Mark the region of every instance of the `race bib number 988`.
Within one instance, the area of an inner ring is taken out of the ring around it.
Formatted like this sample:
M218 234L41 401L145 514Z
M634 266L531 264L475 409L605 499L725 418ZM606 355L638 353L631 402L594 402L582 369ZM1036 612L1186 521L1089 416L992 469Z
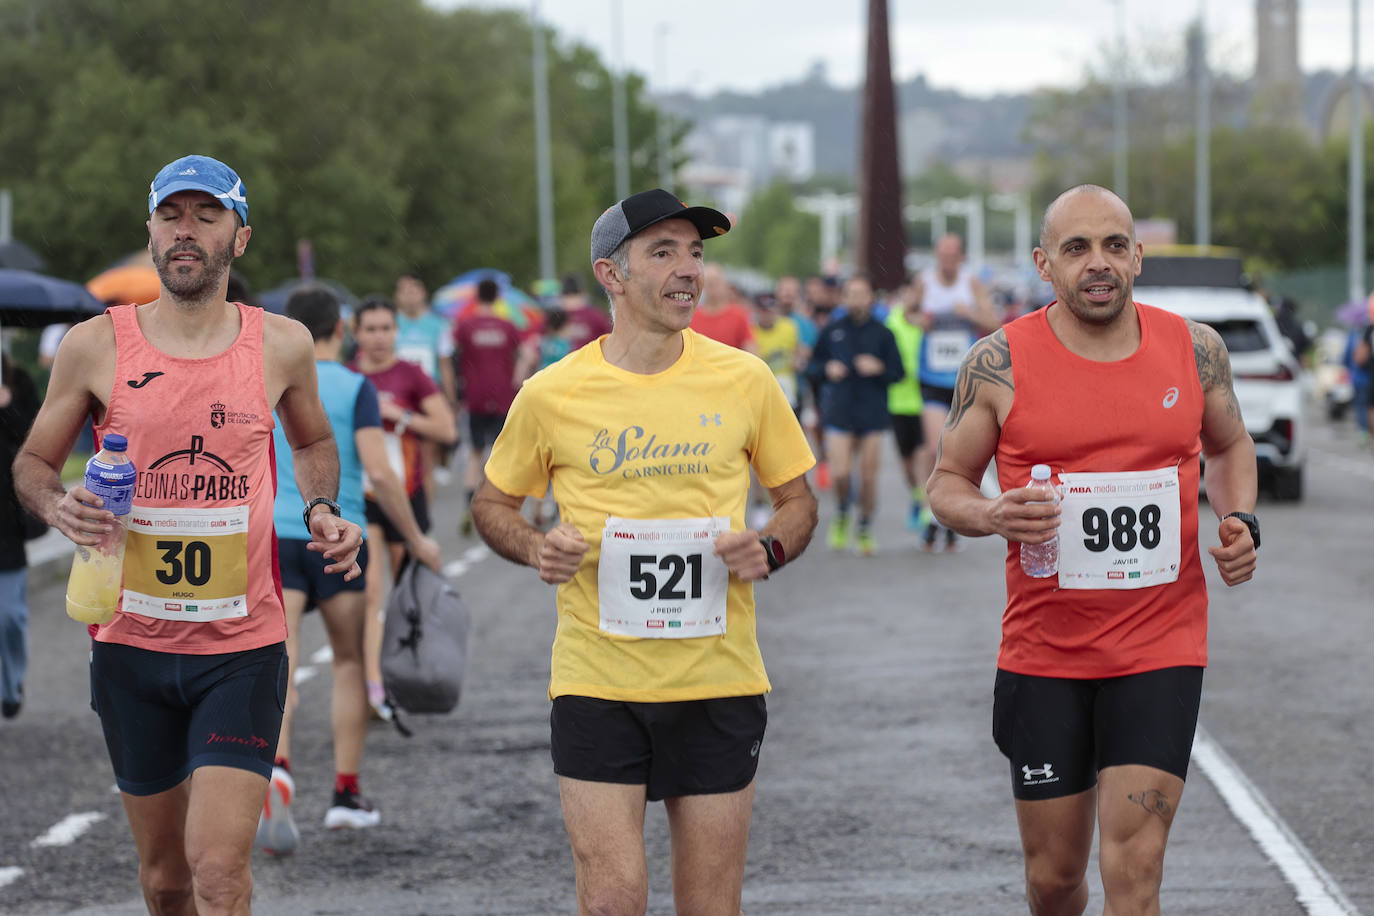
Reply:
M1178 580L1181 542L1181 511L1177 467L1151 471L1106 473L1061 473L1062 490L1059 587L1066 589L1137 589Z

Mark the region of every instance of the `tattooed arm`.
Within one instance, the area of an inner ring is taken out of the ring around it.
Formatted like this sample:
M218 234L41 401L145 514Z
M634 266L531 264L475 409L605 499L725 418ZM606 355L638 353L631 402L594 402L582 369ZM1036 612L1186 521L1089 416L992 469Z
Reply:
M1235 511L1253 512L1257 497L1257 472L1254 443L1246 429L1235 394L1228 352L1219 334L1207 325L1189 321L1199 379L1204 397L1201 440L1205 462L1205 479L1208 502L1221 520L1218 535L1222 546L1209 549L1225 582L1232 586L1252 577L1255 564L1255 551L1248 527L1236 519L1224 519L1225 514Z
M1002 421L1011 407L1014 391L1009 345L1004 331L1000 330L974 344L960 367L950 411L937 448L936 466L927 486L932 511L941 523L963 535L976 536L995 534L1014 540L1038 543L1049 539L1058 525L1058 506L1051 504L1027 504L1047 497L1040 489L1018 488L988 500L979 490L984 472L995 452Z

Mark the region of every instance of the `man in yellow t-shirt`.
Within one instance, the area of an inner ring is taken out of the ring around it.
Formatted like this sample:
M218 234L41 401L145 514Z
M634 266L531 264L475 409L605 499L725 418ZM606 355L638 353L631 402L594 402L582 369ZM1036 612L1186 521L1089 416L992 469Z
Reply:
M604 212L591 230L592 269L612 300L613 332L533 376L520 390L486 466L486 482L471 506L477 529L493 549L557 585L558 622L551 663L552 753L575 864L579 912L646 908L648 883L643 838L645 801L664 799L671 828L674 897L679 912L739 912L757 761L766 723L764 696L770 687L757 644L753 584L803 552L817 523L816 500L803 475L815 462L803 433L770 369L758 358L695 333L688 328L701 294L704 239L729 231L726 216L708 207L688 207L664 190L635 193ZM774 514L760 532L744 527L750 466L771 495ZM551 481L562 523L544 534L519 514L525 497L541 498Z

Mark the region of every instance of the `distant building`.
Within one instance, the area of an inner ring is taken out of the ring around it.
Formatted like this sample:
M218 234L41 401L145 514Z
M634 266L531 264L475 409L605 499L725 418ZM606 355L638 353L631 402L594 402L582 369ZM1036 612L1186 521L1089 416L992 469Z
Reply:
M684 141L690 163L681 171L680 180L688 189L705 192L727 209L741 210L754 192L780 180L797 183L809 180L816 172L815 126L807 121L773 121L758 115L722 115L700 119Z

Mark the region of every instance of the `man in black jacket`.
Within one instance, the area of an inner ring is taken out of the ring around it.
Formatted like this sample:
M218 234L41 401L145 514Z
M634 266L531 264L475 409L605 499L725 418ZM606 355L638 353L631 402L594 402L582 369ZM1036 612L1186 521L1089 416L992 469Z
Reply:
M807 369L808 376L821 382L820 410L824 444L837 502L837 513L829 529L828 543L836 551L850 548L849 508L851 501L851 472L857 452L860 479L859 516L854 546L861 555L871 556L877 548L870 529L876 503L876 489L882 434L889 428L888 387L905 376L902 360L891 330L873 318L874 292L870 278L856 273L845 282L843 293L844 313L824 326Z

